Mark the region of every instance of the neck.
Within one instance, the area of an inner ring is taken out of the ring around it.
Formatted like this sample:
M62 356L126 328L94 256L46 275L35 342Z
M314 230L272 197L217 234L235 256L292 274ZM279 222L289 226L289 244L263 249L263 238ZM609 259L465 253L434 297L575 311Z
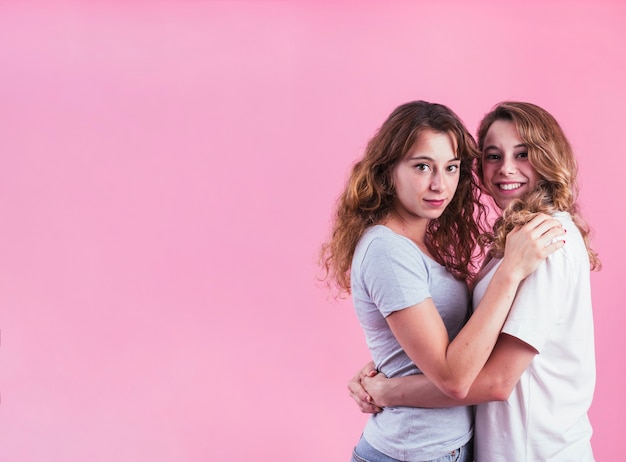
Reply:
M393 210L388 217L381 223L389 228L397 234L401 235L411 240L425 253L430 256L430 253L427 248L426 243L426 232L427 226L430 220L421 218L419 219L407 219Z

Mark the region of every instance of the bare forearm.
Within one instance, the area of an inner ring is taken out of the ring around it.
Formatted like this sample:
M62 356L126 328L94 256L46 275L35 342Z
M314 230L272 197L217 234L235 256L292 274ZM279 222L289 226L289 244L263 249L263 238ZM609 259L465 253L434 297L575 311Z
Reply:
M424 375L415 375L413 376L388 379L374 390L368 390L378 405L384 407L395 407L400 406L430 408L441 408L465 405L474 405L499 399L493 389L486 384L481 384L479 380L471 388L466 397L462 399L456 399L447 395L440 390Z
M450 394L456 399L463 398L469 391L470 386L475 380L492 352L512 304L521 279L504 268L501 272L499 268L496 272L482 300L467 323L448 347L446 354L449 360L449 366L454 375L461 378L459 385L459 393Z
M527 275L532 273L543 260L551 253L563 246L563 240L555 239L563 235L561 223L546 215L539 214L519 230L513 230L507 237L505 254L490 283L481 301L467 324L449 346L446 354L457 359L452 363L457 367L453 372L465 377L466 381L456 385L465 387L456 391L467 391L489 357L515 297L519 284ZM455 398L463 398L467 395L459 392L450 394ZM518 245L528 237L530 246Z
M462 399L454 399L444 394L424 374L388 379L381 375L364 378L363 384L376 403L382 406L430 407L431 408L478 404L491 401L500 401L508 399L516 384L538 352L533 347L514 337L502 333L487 363L471 386L467 396Z
M401 406L430 408L449 407L458 405L461 400L457 400L445 394L423 375L413 375L415 376L388 379L383 385L376 390L368 390L378 405L384 407L394 407Z

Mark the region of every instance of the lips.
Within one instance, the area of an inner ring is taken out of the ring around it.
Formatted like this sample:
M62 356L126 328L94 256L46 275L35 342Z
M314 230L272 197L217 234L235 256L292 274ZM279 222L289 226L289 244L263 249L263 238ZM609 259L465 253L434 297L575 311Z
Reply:
M520 188L525 184L523 183L518 182L516 183L501 183L497 184L497 187L501 190L506 191L510 191L515 190Z
M445 204L445 200L443 199L439 200L425 200L425 202L432 206L436 207L440 207Z

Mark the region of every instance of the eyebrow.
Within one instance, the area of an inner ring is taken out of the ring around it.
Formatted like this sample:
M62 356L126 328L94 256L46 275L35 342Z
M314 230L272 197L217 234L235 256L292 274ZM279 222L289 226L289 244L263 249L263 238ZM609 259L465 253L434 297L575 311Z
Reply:
M500 148L494 145L491 145L486 147L485 146L484 151L486 151L492 149L494 149L499 150ZM514 149L521 148L525 148L529 147L524 143L520 143L522 144L518 144L513 147Z
M407 159L408 160L427 160L433 162L434 162L434 159L431 157L423 155L421 156L417 155L419 156L412 156ZM461 159L457 157L455 158L453 158L447 161L448 163L457 161L461 161Z

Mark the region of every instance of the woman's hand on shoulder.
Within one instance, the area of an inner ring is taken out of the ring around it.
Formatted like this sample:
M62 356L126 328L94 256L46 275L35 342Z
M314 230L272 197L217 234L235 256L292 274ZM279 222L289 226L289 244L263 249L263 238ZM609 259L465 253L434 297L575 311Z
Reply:
M565 245L565 230L560 221L545 214L539 214L526 224L515 228L509 233L506 240L505 253L502 265L509 270L511 275L522 280L534 271L548 256Z

